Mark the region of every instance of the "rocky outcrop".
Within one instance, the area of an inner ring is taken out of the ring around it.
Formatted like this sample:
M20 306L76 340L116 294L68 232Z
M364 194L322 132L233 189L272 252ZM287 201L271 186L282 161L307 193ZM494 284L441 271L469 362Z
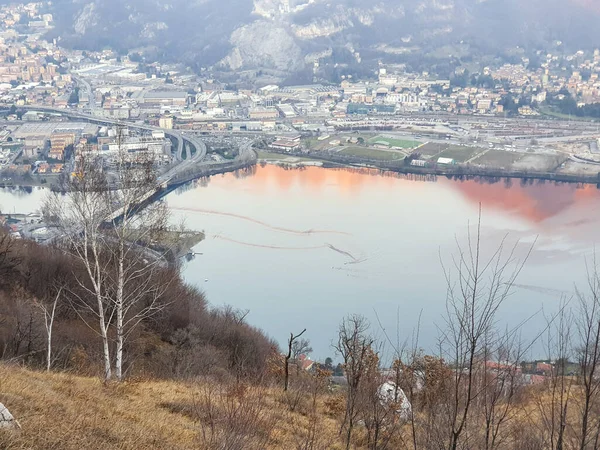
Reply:
M154 39L157 35L158 32L168 30L169 26L164 22L154 22L152 23L148 23L144 25L143 29L140 34L141 37L147 39Z
M322 37L327 37L333 35L353 26L352 21L335 21L332 19L327 19L310 22L312 23L303 26L293 25L293 31L296 37L300 39L312 39Z
M235 30L230 40L233 49L220 63L233 70L259 68L273 69L286 72L295 72L304 68L304 61L302 51L288 31L274 23L260 20Z
M315 52L307 54L304 59L306 64L313 64L321 59L327 58L331 57L333 53L333 49L331 47L319 52Z
M253 14L261 16L270 19L280 16L292 14L303 10L310 5L321 0L253 0Z
M82 35L85 34L88 29L92 27L97 25L98 19L96 12L96 4L92 2L87 4L75 18L73 25L73 28L76 34Z

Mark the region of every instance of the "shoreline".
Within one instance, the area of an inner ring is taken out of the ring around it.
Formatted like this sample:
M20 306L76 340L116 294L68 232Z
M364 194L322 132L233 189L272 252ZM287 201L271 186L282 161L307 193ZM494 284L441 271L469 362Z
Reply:
M596 174L590 175L549 172L526 170L511 170L496 168L486 168L460 165L440 167L393 166L371 161L357 162L344 161L334 158L317 157L313 155L300 157L290 154L282 155L288 158L280 159L258 158L253 162L232 162L225 165L192 169L171 185L176 188L199 179L225 173L229 173L248 168L253 166L266 164L289 168L318 167L336 169L340 168L377 170L383 173L393 173L410 175L433 176L439 176L458 180L463 179L486 178L492 180L509 179L536 180L561 183L584 184L596 185L600 189L600 169ZM55 190L56 186L51 183L44 184L34 183L0 183L0 189L26 189L43 188Z
M452 179L462 179L487 178L491 180L506 179L538 180L561 183L584 184L596 185L600 189L600 170L595 174L591 175L550 172L527 170L515 170L496 168L484 168L458 164L453 166L435 167L400 166L388 165L371 161L357 162L349 162L336 158L311 155L297 158L295 154L288 154L289 163L284 159L279 160L264 158L259 158L258 163L261 164L265 163L285 167L293 167L297 168L314 166L326 168L337 168L344 167L354 169L361 168L401 174L429 176L440 176ZM294 158L298 160L293 162Z

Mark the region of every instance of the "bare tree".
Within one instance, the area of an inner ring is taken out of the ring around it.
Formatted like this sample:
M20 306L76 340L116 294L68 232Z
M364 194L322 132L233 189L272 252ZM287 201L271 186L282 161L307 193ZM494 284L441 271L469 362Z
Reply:
M565 374L565 364L561 364L560 361L568 361L573 352L573 342L572 327L574 323L574 318L571 310L567 308L570 303L563 299L561 302L559 312L554 316L546 318L547 324L545 342L548 360L557 362L547 375L543 391L535 395L533 403L537 410L537 415L528 414L528 431L530 439L537 434L537 441L545 448L553 450L561 450L575 447L569 444L569 426L568 421L574 400L574 377Z
M581 373L580 377L583 388L583 403L581 407L581 426L579 440L579 450L590 448L599 449L600 429L600 421L593 411L600 406L600 275L598 271L596 261L594 256L593 267L587 269L587 279L588 287L587 294L576 288L576 295L579 301L579 313L576 321L580 339L579 362Z
M53 300L51 304L46 304L36 300L36 305L42 312L44 316L44 321L46 333L46 369L49 373L52 363L52 336L56 311L57 306L63 292L63 288L61 285L57 290Z
M410 446L415 450L418 448L417 435L417 423L414 411L417 397L417 393L423 385L424 368L422 352L419 348L419 340L421 320L421 315L420 313L416 328L413 330L410 341L401 342L400 331L400 309L398 307L396 317L396 333L395 340L392 340L386 329L383 325L377 312L375 313L380 330L383 334L388 345L393 349L390 380L391 378L393 389L393 397L397 404L399 399L405 397L410 405L407 419L410 425Z
M370 364L370 360L374 355L372 347L374 340L368 333L369 325L365 317L358 315L351 315L343 320L339 327L338 342L335 346L337 353L341 355L344 362L344 370L348 385L346 393L346 405L344 418L340 430L341 435L345 430L345 448L350 450L353 430L360 412L359 405L359 396L363 376Z
M302 332L296 335L290 332L290 337L288 340L288 352L285 358L284 377L284 392L287 392L289 384L289 362L293 355L294 345L297 341L306 331L306 328Z
M224 384L205 383L201 389L198 396L194 396L192 404L176 404L168 405L175 411L181 412L189 416L198 424L200 448L226 450L259 449L271 448L272 438L280 419L275 412L270 404L264 387L253 385L236 384L230 387Z
M313 351L309 340L303 338L298 340L295 340L292 346L292 360L297 361L303 356L309 355Z
M109 380L114 375L120 381L124 376L124 349L126 340L141 322L157 313L165 306L160 300L169 284L169 279L159 275L166 267L163 253L150 249L160 238L165 229L168 218L166 206L160 202L151 202L152 196L158 192L159 187L153 155L148 153L133 155L125 150L123 144L123 130L119 127L117 137L118 150L112 170L106 170L103 159L80 159L77 174L66 184L67 195L53 194L47 202L46 212L62 228L64 245L84 265L87 277L77 281L85 295L75 294L79 301L77 310L80 317L101 336L103 349L104 379ZM97 328L87 321L90 314L97 319ZM95 298L95 302L89 302L87 297ZM111 344L114 337L114 355ZM78 312L83 305L84 313Z
M293 342L292 349L292 360L296 366L296 370L297 376L302 369L302 363L301 359L308 356L313 350L308 339L302 338Z
M487 450L497 449L502 444L507 436L505 432L506 427L516 413L515 402L517 395L522 389L522 383L520 377L519 365L523 355L523 349L518 336L513 333L507 332L490 334L485 337L482 376L478 381L477 394L475 398L476 412L484 420L483 433L483 443L479 445Z
M168 212L165 204L161 202L151 204L142 209L138 207L140 200L157 192L158 188L153 155L138 156L135 161L131 160L129 154L122 149L122 133L118 133L119 150L116 171L118 189L106 191L109 204L121 206L118 210L112 214L111 229L107 237L115 243L107 247L117 269L111 272L111 286L115 286L110 297L115 313L116 348L115 353L115 375L118 380L123 379L123 352L126 339L141 321L158 313L165 305L159 301L169 283L157 283L157 277L163 268L164 254L150 251L146 246L152 245L167 228Z
M295 446L295 450L327 450L333 447L334 439L328 437L325 431L326 427L322 418L318 413L318 400L323 395L327 388L329 378L331 374L329 371L318 368L310 377L306 386L309 402L306 413L307 424L296 414L290 414L290 422L294 430Z
M48 222L58 226L62 233L60 244L80 261L85 269L86 277L77 281L86 298L82 298L78 293L72 292L80 301L76 311L88 326L100 335L102 345L102 360L104 368L104 379L109 380L112 376L111 356L109 335L110 321L110 305L105 292L109 262L104 253L106 241L102 231L102 225L111 212L112 205L107 204L105 192L110 189L101 160L94 158L81 158L76 174L62 187L68 194L52 193L46 200L45 210ZM94 317L97 322L97 328L87 320L88 314ZM94 300L88 301L88 296ZM81 307L86 311L80 312Z
M379 354L371 349L363 374L363 378L359 391L359 397L360 417L364 423L367 434L367 448L371 450L384 450L398 444L393 440L400 437L397 432L400 428L401 422L405 420L410 413L406 404L407 399L402 389L392 381L388 381L385 374L379 366Z
M0 286L5 286L12 281L16 273L21 260L15 251L14 245L15 243L13 238L7 233L1 230L0 231Z
M516 257L516 243L509 251L505 252L506 236L489 258L482 257L481 240L481 209L474 236L468 232L468 244L465 249L458 243L458 254L453 259L453 271L444 268L448 288L446 306L446 328L443 332L440 345L444 358L450 362L453 369L452 389L447 407L449 430L447 441L447 449L453 450L466 445L464 434L470 419L471 409L476 398L481 394L481 390L477 388L478 380L483 376L486 345L486 337L493 333L498 310L510 294L515 281L531 251L532 246L520 263ZM452 278L455 273L456 281Z

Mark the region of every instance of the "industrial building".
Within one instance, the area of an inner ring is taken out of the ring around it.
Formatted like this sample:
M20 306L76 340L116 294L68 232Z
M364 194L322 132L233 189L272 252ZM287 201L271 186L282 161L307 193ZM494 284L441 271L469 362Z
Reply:
M131 98L139 103L149 105L183 106L187 104L188 93L182 91L140 91L133 94Z

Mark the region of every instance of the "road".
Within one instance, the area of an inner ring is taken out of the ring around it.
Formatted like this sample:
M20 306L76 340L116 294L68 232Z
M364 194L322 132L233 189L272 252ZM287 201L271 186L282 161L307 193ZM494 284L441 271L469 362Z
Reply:
M79 88L85 90L88 96L87 112L89 112L89 116L78 113L82 116L86 116L88 120L92 118L98 119L108 124L116 125L123 124L123 122L100 118L101 114L97 114L99 109L96 103L93 87L91 85L84 77L73 76L74 81L76 82ZM165 134L171 135L177 139L178 143L176 151L176 160L180 162L192 156L186 152L186 158L183 157L183 153L186 151L185 142L186 139L183 134L172 130L168 131L158 127L135 125L138 129L149 131L165 131ZM193 145L197 150L204 151L204 155L200 159L204 157L206 153L206 148L202 142L193 138L188 138L189 143ZM126 122L128 127L132 127L133 126ZM55 110L59 112L63 110ZM77 115L77 113L73 113L73 115Z
M569 159L572 161L591 165L600 166L600 162L595 161L587 159L582 158L576 155L569 155Z
M87 114L65 110L43 107L28 106L24 108L60 114L73 119L83 120L102 125L116 126L121 125L140 130L149 131L162 131L176 139L178 143L176 154L177 163L166 172L157 178L157 184L139 198L137 203L141 204L166 187L174 180L179 173L183 173L194 166L217 166L231 163L231 160L224 163L219 161L205 160L207 153L207 146L202 140L178 131L159 128L150 126L95 117ZM236 161L246 164L255 162L257 155L252 149L253 140L240 146ZM106 221L116 220L123 212L122 208L118 208L107 217ZM183 151L186 144L188 148L195 147L196 151L192 156L191 153L183 160ZM54 236L46 242L53 242L61 236ZM76 228L75 233L82 232Z
M77 120L82 120L105 126L125 126L129 128L145 131L161 131L177 140L177 149L175 153L177 164L168 171L159 177L159 181L163 183L167 182L175 176L178 172L182 172L197 164L208 165L212 166L222 164L218 161L205 160L208 150L206 144L198 137L177 130L160 128L148 125L97 117L79 112L75 111L38 106L29 105L22 108L33 110L58 114ZM235 160L248 163L256 161L256 153L252 150L253 140L239 147L239 153ZM186 143L190 147L195 147L196 151L194 155L188 155L184 160L183 155Z
M177 140L177 148L175 152L176 161L181 163L186 162L190 163L202 161L207 153L207 148L203 141L193 136L189 136L179 131L170 129L165 129L148 125L97 117L93 115L62 109L58 109L41 106L26 105L21 108L58 114L74 119L82 120L105 126L125 126L129 128L147 131L161 131ZM190 146L196 147L196 152L193 156L189 155L186 159L182 158L186 143Z
M82 88L87 91L88 99L88 107L91 114L93 115L96 110L96 102L94 93L91 84L83 78L73 76L73 79L77 84L81 91Z

